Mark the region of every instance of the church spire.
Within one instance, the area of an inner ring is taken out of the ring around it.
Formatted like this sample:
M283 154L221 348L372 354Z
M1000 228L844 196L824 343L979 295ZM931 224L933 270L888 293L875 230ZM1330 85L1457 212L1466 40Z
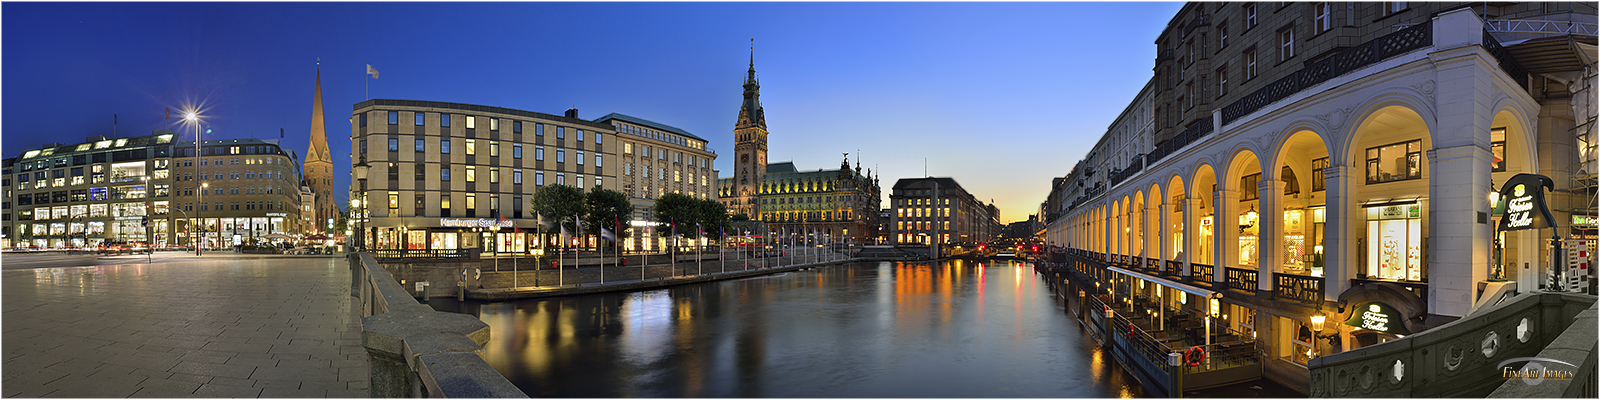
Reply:
M319 61L314 90L313 105L311 126L309 130L309 149L302 164L304 168L302 180L313 192L313 208L310 226L301 227L307 232L330 232L330 222L336 220L338 215L338 208L332 188L332 168L333 162L327 141L320 80L320 63Z

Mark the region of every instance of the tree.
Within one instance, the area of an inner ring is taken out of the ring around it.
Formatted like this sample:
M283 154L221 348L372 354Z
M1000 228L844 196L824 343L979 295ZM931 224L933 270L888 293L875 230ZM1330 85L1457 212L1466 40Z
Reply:
M743 213L739 213L734 215L729 219L732 221L747 221L751 220L748 214Z
M699 214L700 219L696 221L705 227L707 237L717 240L722 240L722 229L727 223L729 219L727 212L726 206L719 201L707 199L697 200L700 211Z
M543 231L549 233L558 233L561 228L566 228L570 232L576 235L578 227L574 218L585 213L585 195L581 190L571 186L561 185L545 185L536 190L530 201L531 210L538 216L542 217L545 223L551 224Z
M631 223L631 218L633 211L632 205L624 194L613 190L600 188L588 192L585 198L585 205L587 212L583 222L594 230L589 233L598 233L600 227L613 230L619 242L628 236L625 230Z
M653 211L658 223L656 232L674 232L674 222L678 225L676 230L678 235L689 235L694 233L693 224L699 220L701 211L697 200L689 196L677 193L668 193L659 197L653 207Z

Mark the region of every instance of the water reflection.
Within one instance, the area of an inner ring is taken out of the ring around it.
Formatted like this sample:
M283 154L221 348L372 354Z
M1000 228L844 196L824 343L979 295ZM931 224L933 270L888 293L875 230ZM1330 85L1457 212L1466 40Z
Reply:
M554 298L502 303L449 304L435 299L435 307L477 315L492 327L492 339L486 346L488 363L533 397L1123 397L1143 395L1138 385L1100 352L1093 340L1085 338L1077 321L1054 300L1048 284L1027 265L950 261L939 263L862 263L652 291ZM1009 274L1012 279L985 279L996 274Z

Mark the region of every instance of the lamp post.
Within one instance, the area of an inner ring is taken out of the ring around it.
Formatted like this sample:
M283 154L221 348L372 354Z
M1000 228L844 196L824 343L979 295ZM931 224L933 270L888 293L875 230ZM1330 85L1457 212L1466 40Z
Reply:
M358 226L360 230L356 236L357 242L356 248L364 250L365 231L364 222L366 211L366 181L370 166L363 159L361 162L353 165L353 172L355 176L357 184L357 191L350 199L352 207L352 219L358 219ZM359 209L359 214L355 211Z
M197 110L191 110L186 112L184 120L191 128L195 145L194 150L194 158L195 176L203 178L200 174L200 169L201 141L199 127L199 116ZM195 247L197 256L202 255L202 251L204 235L204 230L202 226L200 240L193 243ZM201 203L206 186L203 182L197 193L197 198L196 203ZM195 218L196 223L200 223L201 212L203 209L203 205L195 210L197 211Z

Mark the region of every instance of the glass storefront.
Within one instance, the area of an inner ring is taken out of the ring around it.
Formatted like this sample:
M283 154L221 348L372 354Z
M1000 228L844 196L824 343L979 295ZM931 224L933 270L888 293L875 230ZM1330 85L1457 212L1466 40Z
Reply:
M1366 208L1367 226L1367 264L1365 269L1368 279L1382 279L1420 281L1422 277L1422 213L1420 204L1413 204L1390 205Z

